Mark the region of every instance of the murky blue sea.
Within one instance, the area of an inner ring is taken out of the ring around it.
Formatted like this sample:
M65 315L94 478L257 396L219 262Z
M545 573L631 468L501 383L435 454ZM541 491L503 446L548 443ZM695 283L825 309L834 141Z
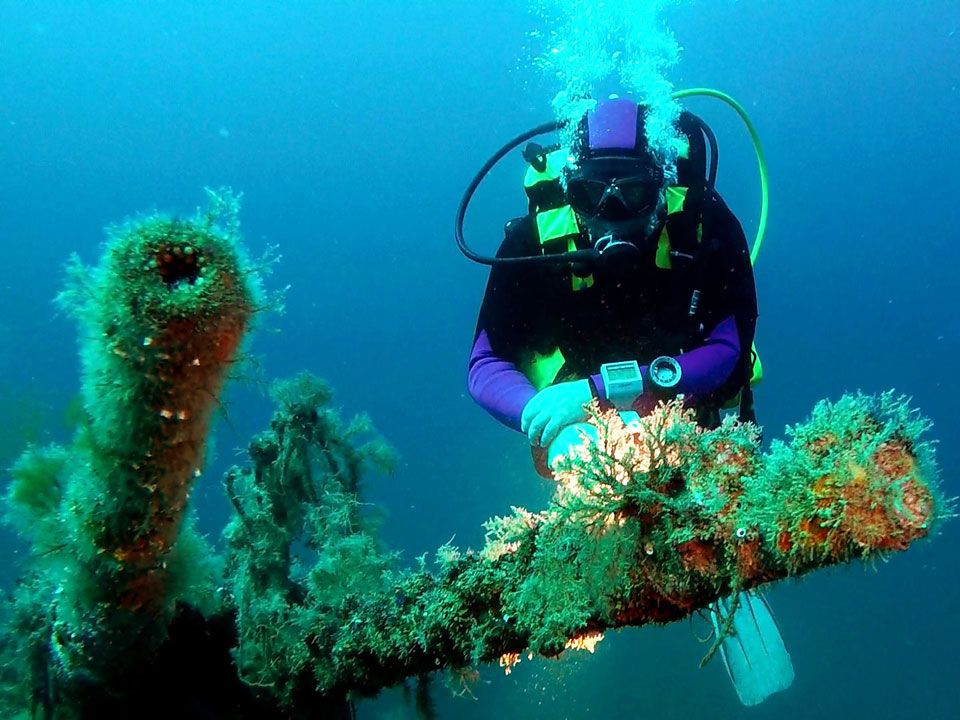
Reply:
M187 213L203 201L202 187L228 185L243 193L242 230L254 256L275 244L283 256L266 285L287 290L285 313L264 318L248 347L268 379L307 369L330 381L345 412L366 411L402 456L395 475L367 479L367 498L384 510L383 537L407 561L446 542L476 547L483 541L482 521L515 505L542 506L550 490L531 468L526 440L490 419L466 394L466 364L487 272L459 255L452 237L453 216L463 188L490 153L515 134L550 118L559 81L532 61L548 47L552 26L523 0L284 2L97 2L0 0L0 463L6 468L26 442L69 439L69 408L79 389L75 326L53 306L71 252L95 262L106 225L151 208ZM770 227L756 270L761 314L757 338L767 373L756 400L769 439L806 416L818 398L895 387L932 419L946 495L960 495L960 325L957 292L960 263L960 6L957 2L690 0L665 4L661 16L682 48L679 63L663 72L674 87L709 86L724 89L745 105L762 136L770 169ZM793 687L754 709L742 708L718 661L701 670L703 626L697 623L608 634L593 656L523 662L509 675L489 667L469 689L435 683L439 718L554 718L950 719L960 717L960 530L953 520L935 538L874 567L855 564L778 586L769 595L797 671ZM204 528L215 539L231 512L219 478L270 416L258 382L240 379L231 385L211 443L210 464L193 497ZM720 104L698 99L688 105L711 124L721 144L719 188L750 236L756 230L759 194L752 146L735 116ZM467 230L478 249L494 251L506 220L525 213L521 159L515 153L490 176L471 209ZM398 690L358 705L361 718L414 717ZM6 528L0 538L0 582L11 588L24 547Z

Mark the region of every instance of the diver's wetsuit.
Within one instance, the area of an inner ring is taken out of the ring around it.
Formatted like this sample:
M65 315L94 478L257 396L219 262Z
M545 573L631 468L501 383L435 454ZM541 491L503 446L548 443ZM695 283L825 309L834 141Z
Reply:
M548 355L559 347L565 361L554 382L593 377L602 399L606 395L599 373L602 363L635 359L640 363L647 387L646 363L661 355L675 356L683 371L677 390L697 409L715 409L736 395L749 377L752 345L757 319L756 289L747 244L739 222L717 193L708 191L702 202L702 254L699 262L674 257L672 270L655 267L655 242L645 251L644 261L634 268L594 272L594 286L573 292L569 265L496 265L491 271L480 312L468 370L468 385L471 396L488 412L509 427L519 430L522 410L537 391L522 370L535 354ZM509 222L498 255L503 257L539 254L538 239L531 215ZM693 290L701 290L695 315L689 316ZM637 409L648 406L651 397L646 389Z

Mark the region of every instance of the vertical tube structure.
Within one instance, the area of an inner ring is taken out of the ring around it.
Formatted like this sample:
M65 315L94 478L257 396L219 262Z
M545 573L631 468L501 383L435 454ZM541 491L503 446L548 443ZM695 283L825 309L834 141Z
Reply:
M178 571L189 572L176 550L191 486L203 467L206 436L225 379L253 314L259 286L239 250L235 198L214 195L222 210L184 220L161 216L147 217L110 230L105 254L98 268L72 266L73 285L61 298L81 323L84 410L87 418L71 450L58 521L69 553L62 558L51 616L50 651L54 666L66 680L84 678L108 685L159 646L172 613Z

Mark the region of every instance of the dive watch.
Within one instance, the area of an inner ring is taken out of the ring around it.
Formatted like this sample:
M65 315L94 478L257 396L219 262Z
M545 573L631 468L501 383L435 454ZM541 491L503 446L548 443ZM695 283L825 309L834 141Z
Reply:
M674 357L668 356L661 356L654 359L648 366L649 381L652 387L657 391L663 393L672 393L679 383L682 375L682 370L680 364Z
M601 375L608 399L617 410L627 410L631 409L635 400L643 391L643 380L639 365L636 360L604 363L601 367Z

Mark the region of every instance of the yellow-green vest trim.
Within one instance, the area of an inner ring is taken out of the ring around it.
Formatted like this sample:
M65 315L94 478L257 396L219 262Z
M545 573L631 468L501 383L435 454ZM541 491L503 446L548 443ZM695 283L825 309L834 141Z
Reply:
M658 239L655 261L656 267L663 269L672 269L673 265L670 255L672 248L666 223L665 223ZM683 212L688 194L688 188L679 186L671 186L666 188L666 201L668 218L672 215ZM699 245L702 239L702 225L698 223L696 240Z
M536 214L536 219L539 242L542 252L548 252L556 249L543 247L555 241L579 236L581 232L574 210L569 204L557 208L541 211ZM564 247L564 251L568 248Z
M576 242L582 233L576 214L568 204L552 207L542 207L538 205L534 208L540 249L542 253L572 252L578 249ZM560 186L562 172L569 160L569 151L564 147L547 153L544 170L540 171L531 165L527 167L524 179L524 187L528 197L533 198L540 183L552 184L556 190L555 196L562 197ZM535 354L532 360L524 365L523 372L538 391L553 383L565 361L558 347L552 353L544 355ZM673 268L671 256L672 244L665 224L658 239L655 261L656 267L667 270ZM668 217L684 210L689 188L678 186L666 187L665 196ZM750 386L757 385L763 378L763 367L755 344L751 347L752 367ZM582 278L572 274L571 280L573 292L591 287L595 283L592 275ZM702 239L702 225L698 223L696 240L699 245ZM740 393L725 407L734 407L739 401Z
M576 242L583 232L572 208L566 204L560 204L550 207L543 207L538 203L534 208L540 249L542 254L549 254L574 251L578 250ZM546 154L545 168L541 171L530 165L527 169L524 179L524 188L529 198L548 196L561 203L563 195L561 180L563 170L569 161L569 154L567 148L560 148ZM594 282L593 276L581 277L572 274L571 281L572 291L578 291L591 287ZM543 184L548 187L539 192L537 187Z
M551 152L546 155L546 164L544 170L541 172L531 165L528 166L524 179L524 185L525 189L530 189L542 182L550 182L559 181L563 169L569 159L569 153L564 147Z
M763 365L754 342L751 348L751 375L748 386L753 387L763 380ZM738 407L740 403L742 391L737 393L734 397L722 406L722 409L732 409Z
M545 355L534 353L532 359L522 364L521 370L537 391L539 391L553 383L565 362L565 358L558 347L553 352Z
M581 230L575 213L571 206L565 205L557 208L541 211L536 214L536 220L540 250L542 254L550 254L564 252L572 252L578 250L576 240L581 236ZM580 277L572 273L571 278L572 290L577 291L591 287L594 281L593 276Z

